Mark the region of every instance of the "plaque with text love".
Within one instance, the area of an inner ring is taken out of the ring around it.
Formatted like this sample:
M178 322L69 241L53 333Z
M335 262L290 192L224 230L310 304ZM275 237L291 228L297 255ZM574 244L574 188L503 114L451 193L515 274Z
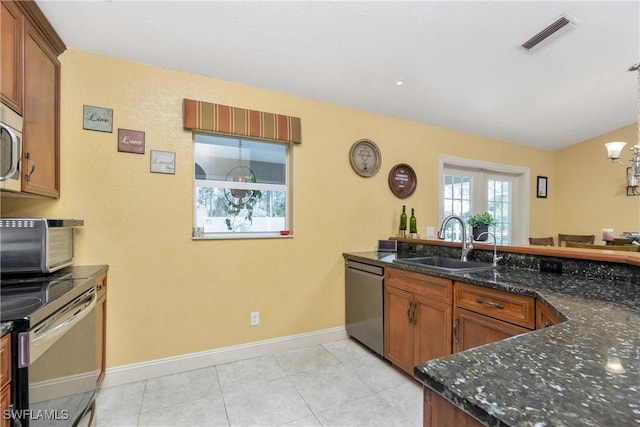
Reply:
M118 151L139 154L144 154L145 150L145 132L141 131L132 130L124 129L118 129Z

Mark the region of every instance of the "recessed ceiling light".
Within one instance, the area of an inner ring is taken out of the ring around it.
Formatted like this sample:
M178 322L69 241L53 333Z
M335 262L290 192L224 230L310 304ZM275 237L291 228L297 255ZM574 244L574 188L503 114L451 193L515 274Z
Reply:
M399 87L400 86L404 85L404 81L399 79L400 80L396 80L395 85Z

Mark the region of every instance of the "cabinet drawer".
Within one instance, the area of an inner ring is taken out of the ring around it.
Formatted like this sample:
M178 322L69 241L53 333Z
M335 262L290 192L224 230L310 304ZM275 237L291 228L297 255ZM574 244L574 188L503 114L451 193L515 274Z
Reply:
M482 314L531 329L535 329L535 298L488 288L457 282L456 282L454 298L456 306L478 313Z
M7 384L11 381L11 357L10 334L6 334L1 338L0 343L0 388L4 387Z
M453 282L448 279L430 276L424 274L391 268L385 268L385 285L395 287L419 295L427 297L447 303L451 303L452 297Z

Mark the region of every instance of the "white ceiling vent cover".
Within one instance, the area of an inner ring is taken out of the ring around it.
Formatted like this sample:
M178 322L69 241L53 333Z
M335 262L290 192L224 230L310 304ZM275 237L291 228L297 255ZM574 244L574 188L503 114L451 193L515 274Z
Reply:
M572 18L566 15L563 15L558 19L525 42L520 45L528 51L536 50L536 49L548 44L552 41L557 39L568 32L575 27L576 23Z

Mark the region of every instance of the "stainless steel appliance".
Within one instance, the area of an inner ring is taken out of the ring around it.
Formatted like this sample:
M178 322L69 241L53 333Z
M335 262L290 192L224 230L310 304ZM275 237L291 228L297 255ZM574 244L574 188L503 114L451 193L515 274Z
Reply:
M23 118L4 104L0 104L0 189L18 192L21 192L21 174L19 170L19 163L21 158Z
M31 218L2 218L0 222L0 263L2 274L33 273L51 273L73 264L74 260L75 234L75 228L84 225L83 220L67 219L63 220L57 219Z
M383 311L383 281L384 271L382 267L351 260L347 260L345 264L345 305L346 309L345 318L347 334L382 356L384 352L383 338L384 334Z
M0 321L12 321L12 405L7 414L15 426L23 427L58 426L70 427L91 425L95 414L95 399L98 377L101 370L101 360L98 354L99 345L96 330L96 282L94 274L83 267L75 268L71 267L53 274L5 278L0 281Z

